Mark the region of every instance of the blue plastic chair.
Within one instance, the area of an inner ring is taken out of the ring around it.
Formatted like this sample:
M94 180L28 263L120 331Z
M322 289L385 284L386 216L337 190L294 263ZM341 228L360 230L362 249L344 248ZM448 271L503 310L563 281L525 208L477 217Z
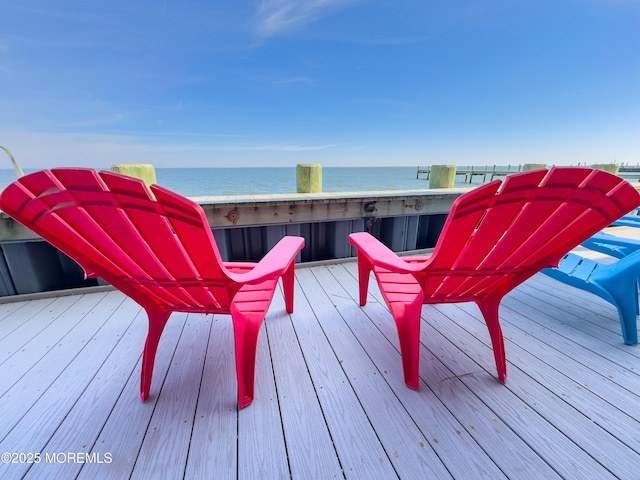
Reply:
M613 226L626 226L640 228L640 210L636 209L637 213L635 214L628 214L623 216L611 224Z
M637 316L640 312L638 297L638 278L640 274L640 250L638 246L625 255L621 252L629 252L636 241L605 234L596 234L596 238L583 243L586 247L588 242L597 247L593 249L621 258L614 263L608 264L585 258L579 255L572 253L565 255L557 268L549 268L542 270L543 273L564 283L597 295L617 307L621 324L624 343L630 345L638 344L637 327ZM616 245L615 241L624 245Z
M618 258L622 258L640 249L640 240L633 239L610 234L603 232L598 232L580 245L593 250Z

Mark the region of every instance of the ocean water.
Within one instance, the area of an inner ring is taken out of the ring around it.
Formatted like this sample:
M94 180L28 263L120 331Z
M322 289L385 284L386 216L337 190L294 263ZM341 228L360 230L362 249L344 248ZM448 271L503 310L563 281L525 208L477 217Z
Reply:
M276 168L263 167L259 168L156 168L157 183L176 192L189 197L204 196L296 193L296 167L288 167ZM416 179L417 167L404 167L323 167L323 192L340 192L394 190L411 190L428 188L428 180ZM17 179L14 169L0 169L0 189ZM469 186L462 177L458 177L456 186ZM482 177L474 177L474 184L482 184ZM25 169L25 174L33 170Z

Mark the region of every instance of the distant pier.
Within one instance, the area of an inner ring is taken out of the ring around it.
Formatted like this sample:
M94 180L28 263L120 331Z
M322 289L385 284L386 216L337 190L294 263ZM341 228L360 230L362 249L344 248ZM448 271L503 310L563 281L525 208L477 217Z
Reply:
M464 183L473 183L473 177L483 177L481 181L486 182L488 177L490 182L492 180L498 176L506 176L511 174L520 172L522 169L522 165L513 165L501 166L495 165L475 166L469 165L471 166L458 166L456 169L456 176L464 176ZM428 180L431 172L431 166L418 166L417 171L416 178Z
M632 165L627 164L629 163L624 163L626 164L621 164L620 167L619 171L621 172L628 173L640 173L640 164Z
M470 165L468 166L460 166L456 167L456 177L460 176L464 176L464 183L473 183L474 177L482 177L482 182L491 181L496 177L505 176L522 171L524 166L522 165L510 165L504 166L496 165L474 166ZM640 164L632 165L628 164L620 164L617 174L623 178L636 179L640 182ZM429 180L431 170L431 166L417 166L416 179L422 179Z
M625 164L621 164L619 170L618 175L624 178L629 179L635 179L640 182L640 164L633 165Z

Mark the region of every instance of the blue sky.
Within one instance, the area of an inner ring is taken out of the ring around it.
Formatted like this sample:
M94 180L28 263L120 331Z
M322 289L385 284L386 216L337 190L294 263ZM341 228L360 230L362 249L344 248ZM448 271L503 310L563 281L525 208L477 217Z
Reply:
M0 1L0 144L10 148L24 169L73 165L107 167L114 163L152 163L158 167L293 166L299 163L320 163L326 166L543 163L554 164L640 162L640 0L406 0L306 0L170 1L4 0Z

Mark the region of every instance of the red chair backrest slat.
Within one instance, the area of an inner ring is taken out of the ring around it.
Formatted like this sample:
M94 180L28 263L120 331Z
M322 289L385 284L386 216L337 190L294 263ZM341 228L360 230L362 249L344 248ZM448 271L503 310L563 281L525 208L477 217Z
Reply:
M559 261L563 254L607 225L611 212L630 211L638 197L633 188L627 181L601 171L582 168L554 168L549 171L543 170L512 175L503 182L497 181L484 185L461 197L455 202L435 248L424 288L426 297L441 301L467 298L497 289L509 290L532 274Z
M229 279L225 276L223 263L204 213L199 205L158 186L153 187L154 198L141 180L109 172L96 172L89 169L53 169L32 174L9 186L11 202L3 205L7 214L18 217L21 222L62 251L79 262L89 275L100 276L136 300L153 301L158 305L170 305L172 309L201 307L205 312L228 307L230 300Z

